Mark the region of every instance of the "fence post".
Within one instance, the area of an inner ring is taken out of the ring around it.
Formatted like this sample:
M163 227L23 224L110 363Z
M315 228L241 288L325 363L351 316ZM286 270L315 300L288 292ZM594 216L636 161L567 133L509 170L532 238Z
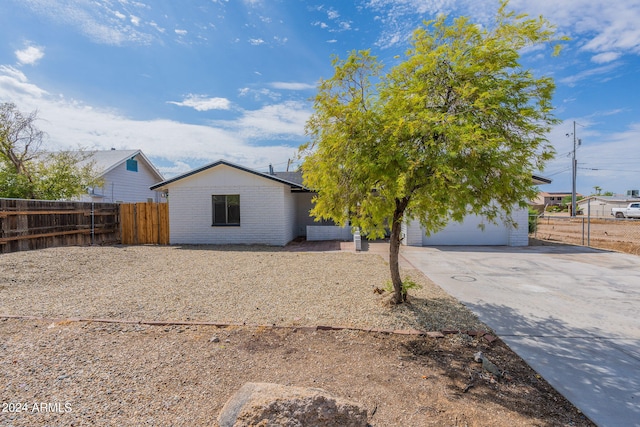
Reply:
M588 212L587 216L588 220L588 224L587 241L587 246L590 247L590 224L591 226L590 219L591 219L590 214L590 205L591 199L589 199L588 202Z
M586 245L585 244L585 219L586 218L582 217L582 246Z
M91 204L91 245L95 245L95 202L92 201Z

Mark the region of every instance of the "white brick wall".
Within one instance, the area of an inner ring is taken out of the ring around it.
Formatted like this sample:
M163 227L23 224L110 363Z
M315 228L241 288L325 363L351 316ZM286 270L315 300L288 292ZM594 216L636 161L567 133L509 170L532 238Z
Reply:
M307 226L307 235L306 239L309 241L345 240L346 241L351 240L353 235L351 232L351 226L340 227L338 226L323 226L318 225L314 226Z
M170 244L264 244L282 246L292 240L295 212L294 203L289 186L223 165L199 174L185 178L169 186ZM240 194L240 226L212 226L212 200L211 195L222 195Z
M421 225L418 220L415 219L410 221L403 221L401 228L402 236L404 237L401 244L408 246L422 246L422 240L423 230Z
M508 246L528 246L528 209L524 208L516 208L513 212L512 216L515 223L519 225L516 229L512 227L509 231L509 239Z
M473 215L467 216L462 223L451 222L442 230L427 237L417 220L403 223L402 228L405 238L402 243L409 246L454 245L495 245L528 246L528 209L515 208L512 215L514 222L519 225L516 229L498 219L497 224L490 223L479 216ZM477 225L483 222L485 225L484 230Z

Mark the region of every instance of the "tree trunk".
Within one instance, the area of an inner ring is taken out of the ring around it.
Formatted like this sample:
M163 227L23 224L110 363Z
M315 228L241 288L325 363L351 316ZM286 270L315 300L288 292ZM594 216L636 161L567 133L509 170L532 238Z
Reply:
M402 291L402 282L399 267L399 255L401 240L401 228L405 210L409 201L409 197L395 200L396 207L394 211L392 225L391 229L390 246L389 262L390 268L391 278L394 290L394 295L391 301L395 304L401 304L407 300L407 294Z

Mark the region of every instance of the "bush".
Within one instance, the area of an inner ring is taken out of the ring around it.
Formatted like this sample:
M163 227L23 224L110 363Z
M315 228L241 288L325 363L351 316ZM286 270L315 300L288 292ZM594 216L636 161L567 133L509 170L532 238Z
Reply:
M535 232L537 228L538 211L530 207L529 206L528 227L528 233L531 234Z

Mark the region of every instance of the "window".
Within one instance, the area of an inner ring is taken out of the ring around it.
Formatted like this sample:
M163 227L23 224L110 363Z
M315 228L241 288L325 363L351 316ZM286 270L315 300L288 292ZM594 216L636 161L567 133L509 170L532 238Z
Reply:
M212 195L213 215L213 226L225 226L229 225L236 226L240 225L240 195Z
M138 164L137 160L133 159L128 159L126 162L126 170L134 172L137 172L138 170Z

